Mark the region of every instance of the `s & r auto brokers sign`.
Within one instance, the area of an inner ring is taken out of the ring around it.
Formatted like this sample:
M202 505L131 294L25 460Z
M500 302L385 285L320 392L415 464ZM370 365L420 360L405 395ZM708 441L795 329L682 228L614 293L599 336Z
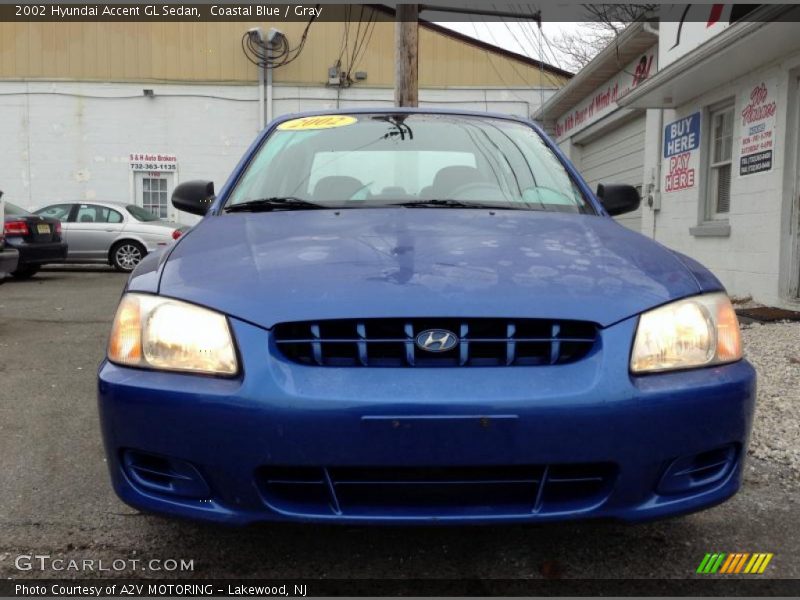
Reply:
M664 131L664 159L669 161L664 184L664 192L670 192L693 188L697 180L697 171L698 151L700 144L700 125L701 113L697 112L667 124Z
M177 156L170 154L148 153L131 153L129 156L129 163L132 171L161 172L173 172L177 171Z

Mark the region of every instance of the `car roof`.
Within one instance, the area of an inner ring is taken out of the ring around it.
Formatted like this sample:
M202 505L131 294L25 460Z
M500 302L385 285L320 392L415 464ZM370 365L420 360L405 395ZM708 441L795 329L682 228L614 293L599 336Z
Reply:
M429 107L422 108L418 107L382 107L342 108L299 112L283 115L274 119L273 124L287 120L305 117L329 115L388 114L386 115L408 114L431 115L447 115L490 118L515 121L536 127L535 123L528 118L502 113L483 111Z
M119 206L121 207L130 204L129 202L110 201L86 200L78 201L74 202L76 204L93 204L113 206Z
M111 201L99 200L63 200L42 205L40 208L45 208L51 206L70 204L77 204L86 205L90 204L110 207L123 208L131 204L130 202Z

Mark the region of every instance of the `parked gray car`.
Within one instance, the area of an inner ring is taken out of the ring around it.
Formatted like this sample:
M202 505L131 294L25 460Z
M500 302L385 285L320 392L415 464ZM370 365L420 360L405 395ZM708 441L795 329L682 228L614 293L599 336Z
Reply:
M122 203L92 201L88 202L68 202L49 205L34 211L37 215L59 219L62 224L62 234L69 247L66 263L109 263L120 271L131 272L146 254L173 243L188 228L175 223L163 221L140 206Z

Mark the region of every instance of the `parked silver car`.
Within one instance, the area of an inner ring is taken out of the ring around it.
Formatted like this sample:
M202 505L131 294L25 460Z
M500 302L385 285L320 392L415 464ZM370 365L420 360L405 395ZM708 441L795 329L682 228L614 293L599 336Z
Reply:
M163 221L140 206L121 203L92 201L77 203L61 203L49 205L34 211L37 215L59 219L62 223L62 234L69 247L66 262L77 263L109 263L120 271L131 272L146 254L172 243L188 228L175 223Z

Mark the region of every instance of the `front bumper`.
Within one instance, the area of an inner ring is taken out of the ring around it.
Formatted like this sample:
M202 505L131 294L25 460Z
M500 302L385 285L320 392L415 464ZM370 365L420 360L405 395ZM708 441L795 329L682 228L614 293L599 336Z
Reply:
M755 370L745 361L724 366L633 378L628 373L628 354L637 321L633 318L603 330L594 352L577 363L550 367L405 368L346 368L301 366L280 358L266 330L231 319L242 359L243 375L235 380L129 369L104 362L99 371L99 405L103 434L114 488L122 500L139 509L183 517L238 524L267 520L294 520L349 523L516 522L588 518L607 518L638 521L692 512L722 502L738 491L754 408Z

